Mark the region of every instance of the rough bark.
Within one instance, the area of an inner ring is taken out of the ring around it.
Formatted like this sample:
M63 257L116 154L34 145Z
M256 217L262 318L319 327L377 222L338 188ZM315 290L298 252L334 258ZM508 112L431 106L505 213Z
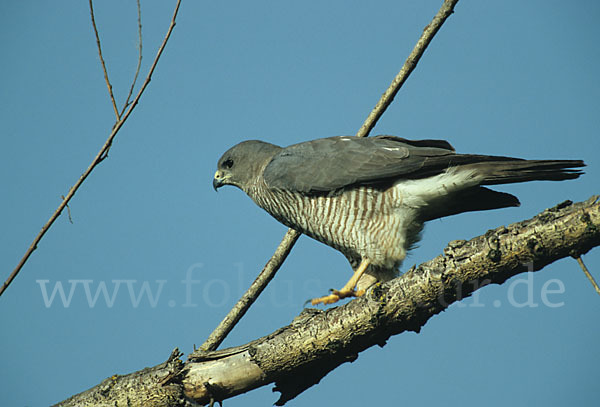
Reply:
M342 306L324 310L306 309L290 324L269 335L239 347L210 352L195 351L184 364L175 353L163 364L124 376L113 376L91 389L62 402L59 406L189 406L223 400L273 382L281 395L277 405L281 405L314 384L342 363L355 360L360 352L374 345L384 346L389 336L408 331L419 331L428 319L487 284L500 284L515 275L527 271L537 271L559 259L583 254L600 244L600 202L597 196L584 202L573 204L568 201L546 210L531 219L493 230L471 240L450 242L442 255L411 270L390 282L376 286L364 296Z
M182 385L171 382L174 372L179 372L184 364L179 358L182 354L175 348L166 362L150 368L146 368L127 375L114 375L104 380L96 386L59 403L55 406L89 407L93 406L130 407L145 406L143 407L157 406L170 407L195 405L185 396Z

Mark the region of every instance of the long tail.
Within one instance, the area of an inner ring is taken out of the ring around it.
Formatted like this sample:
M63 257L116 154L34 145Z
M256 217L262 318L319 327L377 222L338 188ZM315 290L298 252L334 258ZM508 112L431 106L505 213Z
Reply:
M561 181L578 178L584 172L576 168L586 166L582 160L526 160L504 157L479 156L484 160L477 162L473 162L462 165L463 169L476 169L478 176L484 176L479 185L493 185L541 180ZM433 202L427 207L422 210L421 217L423 221L427 221L464 212L497 209L520 205L518 198L510 194L493 190L480 186L476 186L454 192L438 202ZM475 157L470 155L471 160Z
M584 172L578 167L584 167L585 163L580 160L523 160L515 159L510 161L486 162L472 164L480 173L484 175L484 179L481 185L492 185L542 180L560 181L578 178Z

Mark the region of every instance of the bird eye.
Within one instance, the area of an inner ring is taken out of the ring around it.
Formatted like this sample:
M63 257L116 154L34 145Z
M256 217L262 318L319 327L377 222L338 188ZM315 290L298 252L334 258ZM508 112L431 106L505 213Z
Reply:
M233 164L234 164L232 159L228 159L223 163L223 167L228 169L232 168Z

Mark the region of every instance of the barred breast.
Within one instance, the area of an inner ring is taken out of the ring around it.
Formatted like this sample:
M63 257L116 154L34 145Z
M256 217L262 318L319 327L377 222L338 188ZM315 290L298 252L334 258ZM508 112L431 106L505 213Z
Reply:
M251 198L261 207L282 223L339 250L350 259L360 260L366 258L375 266L396 269L405 257L410 245L416 240L422 225L415 225L416 211L403 205L397 189L392 187L384 190L366 186L344 189L331 194L311 195L277 189L270 189L261 182L254 188L248 191Z

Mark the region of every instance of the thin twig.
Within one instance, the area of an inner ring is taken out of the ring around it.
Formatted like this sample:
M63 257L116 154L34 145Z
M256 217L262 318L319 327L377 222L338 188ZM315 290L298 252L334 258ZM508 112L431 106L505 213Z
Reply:
M289 229L282 241L269 261L247 291L235 305L199 349L203 351L209 351L216 350L221 343L258 297L273 277L288 255L297 239L300 237L301 233L293 229Z
M69 206L67 203L66 207L67 209L68 219L71 224L73 224L72 216L71 215L71 211ZM64 195L61 195L61 197L64 201L65 198Z
M156 67L164 49L176 24L176 17L182 0L177 1L171 22L164 39L151 66L144 82L133 101L123 116L115 124L108 138L87 169L70 189L68 193L57 209L43 227L35 238L15 269L4 283L0 289L0 297L18 274L45 234L55 221L69 202L81 185L94 169L105 157L116 135L125 122L128 118L139 101L144 91L151 80L151 77Z
M381 116L393 100L397 93L416 66L418 62L433 38L445 21L453 12L458 0L446 0L430 24L424 29L423 33L409 56L403 66L361 127L355 136L362 137L366 137L374 127Z
M259 276L247 291L200 348L202 351L215 350L256 299L273 277L293 247L301 233L293 229L289 229L273 255ZM392 101L396 94L413 70L430 42L447 18L451 15L458 0L445 0L442 6L432 21L426 28L402 68L369 116L357 134L358 137L366 137ZM281 257L280 253L286 253ZM263 278L264 273L267 277Z
M95 19L92 0L89 0L89 5L92 24L96 40L98 51L99 56L103 70L105 81L106 82L109 94L116 117L116 121L120 121L120 116L114 96L111 83L108 76L106 65L104 60L99 36L96 24Z
M575 257L581 268L592 285L597 293L600 295L600 288L595 280L587 268L580 256Z
M138 50L139 52L137 65L134 77L129 92L127 96L124 104L122 108L121 115L123 113L129 104L130 99L133 93L136 82L140 71L142 60L142 35L141 12L141 7L140 0L136 0L137 4L138 22Z

